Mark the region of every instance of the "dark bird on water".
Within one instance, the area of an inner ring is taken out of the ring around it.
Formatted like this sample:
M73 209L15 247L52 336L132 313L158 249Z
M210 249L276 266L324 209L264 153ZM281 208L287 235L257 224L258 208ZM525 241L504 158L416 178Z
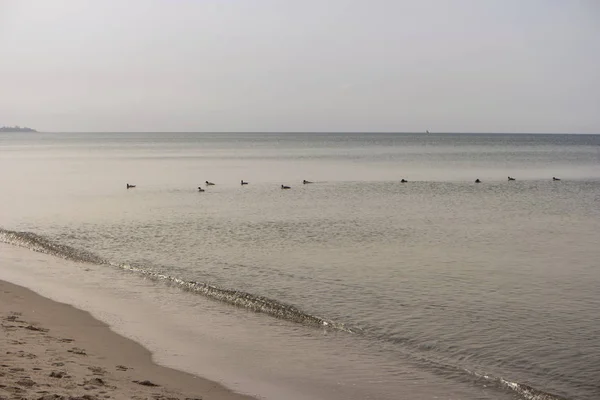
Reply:
M305 180L303 180L303 184L308 184L313 183L313 182Z
M204 192L206 190L201 187L198 187L198 191L200 192Z
M517 180L515 178L508 176L508 181L512 181Z
M290 189L291 187L290 186L282 185L281 184L281 189Z
M137 186L132 184L127 183L126 185L127 189L131 188L135 188Z
M405 179L403 179L399 182L404 183L406 183L409 182Z
M214 183L207 181L205 181L205 182L207 186L216 185Z
M551 178L554 180L552 181L560 181L561 179L555 177Z
M480 183L481 182L480 179L476 179L475 182L476 183Z
M242 180L241 181L241 185L246 185L249 183Z

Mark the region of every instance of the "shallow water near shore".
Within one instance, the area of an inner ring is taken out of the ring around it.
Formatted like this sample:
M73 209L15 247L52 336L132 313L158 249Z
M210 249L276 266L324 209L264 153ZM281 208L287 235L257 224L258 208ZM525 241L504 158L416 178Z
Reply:
M600 395L598 334L600 231L600 136L547 135L271 134L5 134L0 137L0 169L4 187L0 195L0 258L4 264L1 279L14 280L45 295L86 309L152 350L159 361L222 382L237 390L270 398L346 398L350 399L441 398L481 399L552 398L594 399ZM207 180L217 183L199 194L196 188ZM293 186L291 190L280 190L281 183ZM44 256L17 246L49 253ZM138 184L127 191L124 183ZM304 186L303 178L316 182Z

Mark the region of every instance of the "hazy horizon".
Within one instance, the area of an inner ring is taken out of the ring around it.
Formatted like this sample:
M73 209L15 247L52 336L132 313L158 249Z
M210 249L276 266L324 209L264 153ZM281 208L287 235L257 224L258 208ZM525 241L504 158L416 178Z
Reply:
M41 130L34 127L26 126L21 126L21 128L31 128L36 131L32 133L56 133L75 134L79 133L84 134L100 134L104 133L108 134L117 133L123 134L136 133L162 134L167 133L187 133L210 134L304 134L383 134L422 134L426 135L427 131L377 131L373 130L367 131L301 131L284 130L258 131L212 131L190 130L163 130L159 131L147 130L107 130L103 131L85 130ZM450 135L454 134L483 135L575 135L600 135L600 132L504 132L481 131L429 131L429 134L446 134ZM9 133L7 132L0 132L1 133Z
M46 132L362 132L513 133L600 133L600 51L600 3L590 0L571 2L532 0L385 1L282 2L273 0L242 2L210 0L200 1L27 1L0 0L0 88L0 126L20 125Z

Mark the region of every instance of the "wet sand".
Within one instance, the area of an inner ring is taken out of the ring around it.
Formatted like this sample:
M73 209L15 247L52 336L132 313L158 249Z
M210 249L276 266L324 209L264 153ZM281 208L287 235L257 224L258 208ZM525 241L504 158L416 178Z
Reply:
M47 400L70 399L155 399L252 400L252 397L235 393L219 384L193 375L155 364L149 351L135 342L115 333L105 324L95 319L88 313L67 305L49 300L23 287L0 281L0 389L0 399L40 399Z

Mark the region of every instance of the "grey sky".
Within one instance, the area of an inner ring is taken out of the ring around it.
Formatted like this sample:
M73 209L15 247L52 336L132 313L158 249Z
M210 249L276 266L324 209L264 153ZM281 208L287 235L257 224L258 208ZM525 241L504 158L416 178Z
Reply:
M394 1L290 0L142 0L52 1L0 0L0 124L21 124L48 131L410 131L565 132L600 133L600 0L398 0Z

